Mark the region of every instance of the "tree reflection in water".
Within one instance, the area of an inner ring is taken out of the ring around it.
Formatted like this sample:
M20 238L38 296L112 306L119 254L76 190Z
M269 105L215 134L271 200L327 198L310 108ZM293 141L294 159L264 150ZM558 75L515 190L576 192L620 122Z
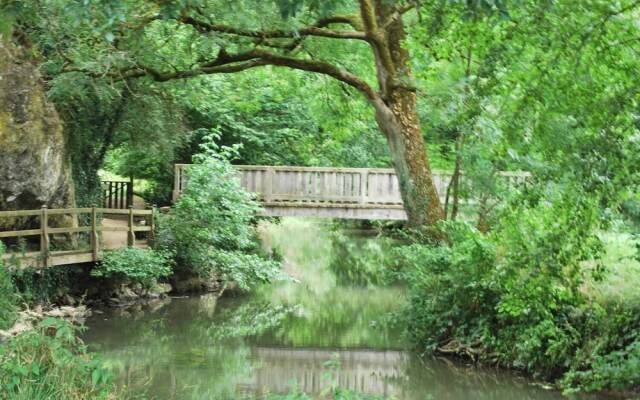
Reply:
M211 295L175 299L162 307L122 311L111 311L88 320L89 329L85 339L92 349L100 352L117 373L120 384L134 396L161 399L231 399L259 397L266 393L282 393L295 383L299 389L314 394L333 384L370 394L392 396L399 399L520 399L541 400L562 398L557 392L543 390L506 373L466 367L434 359L422 360L402 350L405 346L400 330L388 322L388 316L403 306L403 288L351 285L343 279L337 280L329 268L333 255L344 258L344 254L332 251L331 235L327 225L316 221L285 219L280 225L264 224L261 229L266 245L279 248L284 257L285 271L297 280L272 285L247 296L219 299ZM325 362L335 356L340 367L327 371ZM328 371L334 379L326 380ZM377 245L368 248L379 250Z

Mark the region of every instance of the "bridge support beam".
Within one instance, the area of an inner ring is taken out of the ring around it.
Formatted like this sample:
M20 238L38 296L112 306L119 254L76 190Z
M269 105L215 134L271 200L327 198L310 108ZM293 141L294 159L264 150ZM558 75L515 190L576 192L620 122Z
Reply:
M402 206L390 205L381 205L377 206L373 205L346 204L342 205L337 204L289 203L270 203L268 204L263 204L264 210L260 215L263 216L272 216L283 217L288 216L309 217L370 220L407 220L406 214Z

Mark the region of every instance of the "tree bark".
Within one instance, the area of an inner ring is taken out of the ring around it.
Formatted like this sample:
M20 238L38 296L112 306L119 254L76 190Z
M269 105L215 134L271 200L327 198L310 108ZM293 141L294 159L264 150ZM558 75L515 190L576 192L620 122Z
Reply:
M380 88L380 97L373 100L378 125L386 136L397 177L409 225L415 227L426 225L433 226L444 218L443 210L433 178L426 150L426 146L418 117L415 91L410 85L412 78L409 53L402 46L406 36L402 18L393 18L398 9L383 0L377 0L373 3L363 0L361 10L368 35L370 36L376 62L378 81ZM371 11L369 7L375 7L375 21L367 21L366 13Z
M443 211L433 178L425 148L425 144L415 110L415 94L405 94L397 97L389 107L385 104L375 104L377 123L387 139L391 156L399 183L400 190L408 220L409 225L415 227L423 225L434 225L443 218Z

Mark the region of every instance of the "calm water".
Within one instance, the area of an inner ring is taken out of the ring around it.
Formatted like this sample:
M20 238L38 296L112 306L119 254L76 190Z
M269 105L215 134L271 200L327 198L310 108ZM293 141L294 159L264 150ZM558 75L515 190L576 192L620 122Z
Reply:
M481 399L504 400L520 399L543 400L564 398L556 392L542 389L531 382L508 373L470 367L438 359L421 359L404 350L405 344L399 331L390 327L389 315L402 306L403 292L402 288L349 285L343 274L333 274L346 262L382 256L385 243L375 238L354 239L345 246L344 235L339 245L322 223L306 220L285 219L280 225L265 225L260 228L266 245L280 250L284 257L284 272L293 279L265 288L250 296L218 299L210 295L170 299L145 308L111 311L90 318L85 339L92 349L99 351L118 374L118 382L135 394L158 399L235 399L260 397L266 393L284 393L295 387L309 394L317 394L334 384L370 394L399 399Z

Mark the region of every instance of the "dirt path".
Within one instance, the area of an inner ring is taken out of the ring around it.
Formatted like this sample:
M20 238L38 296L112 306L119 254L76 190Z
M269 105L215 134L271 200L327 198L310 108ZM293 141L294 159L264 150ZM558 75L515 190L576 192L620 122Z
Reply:
M115 249L122 248L127 246L127 231L108 231L102 233L101 247L104 249ZM103 218L102 225L106 227L128 227L128 224L126 220L109 218Z
M126 231L111 231L109 232L103 232L102 235L101 245L103 249L116 249L126 247L128 243ZM123 218L117 218L113 217L109 218L103 218L102 225L106 227L128 227L127 217L123 215ZM146 205L145 200L138 196L134 196L133 201L133 209L145 209Z

